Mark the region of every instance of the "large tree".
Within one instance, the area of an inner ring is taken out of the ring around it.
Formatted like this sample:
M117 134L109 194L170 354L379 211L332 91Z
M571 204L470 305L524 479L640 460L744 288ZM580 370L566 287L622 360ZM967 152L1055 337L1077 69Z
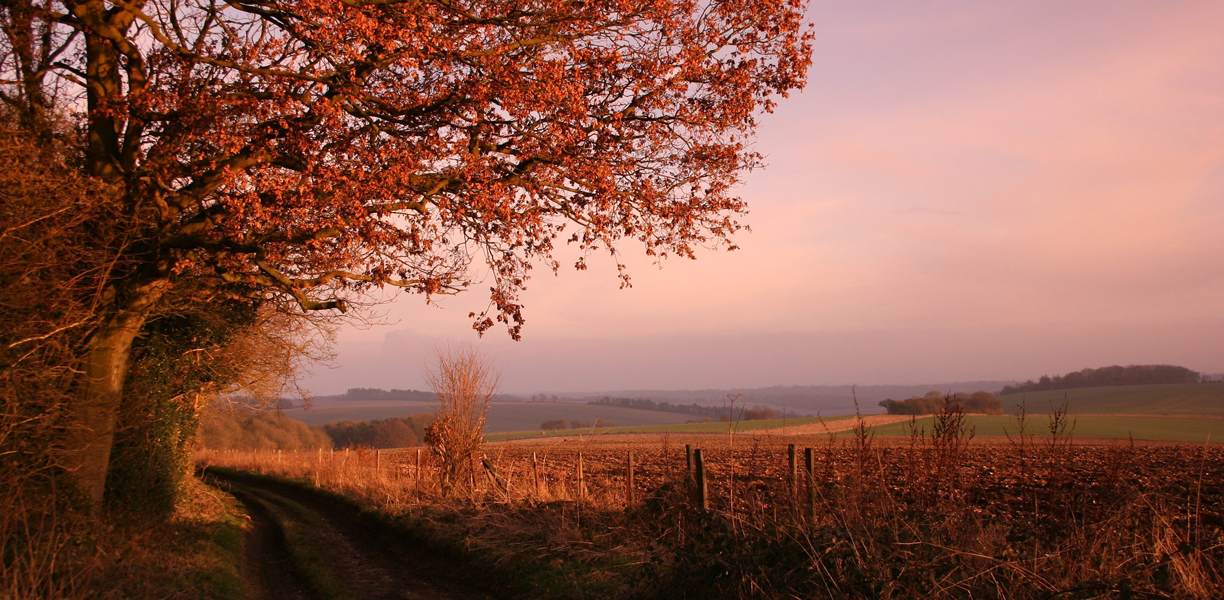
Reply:
M306 311L346 310L346 302L372 286L394 286L426 295L459 291L469 283L472 261L483 261L493 276L489 309L472 317L481 332L500 320L516 338L523 323L518 297L533 263L559 268L552 251L560 241L613 252L623 240L638 240L650 255L692 256L695 247L728 244L745 206L731 191L742 172L759 162L747 146L758 115L804 82L811 47L802 20L805 0L1 0L5 41L0 95L33 131L68 113L80 121L84 172L119 191L123 219L140 227L125 243L88 337L85 365L73 411L83 426L73 444L78 482L96 500L101 499L114 424L134 341L157 305L172 301L188 277L216 283L188 287L290 297Z

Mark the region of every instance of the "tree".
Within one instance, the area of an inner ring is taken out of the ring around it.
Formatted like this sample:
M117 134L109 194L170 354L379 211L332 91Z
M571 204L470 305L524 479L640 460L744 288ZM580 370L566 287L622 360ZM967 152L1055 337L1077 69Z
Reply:
M439 398L435 421L425 429L425 442L434 448L442 464L442 484L447 490L471 472L475 453L483 446L485 424L489 401L497 391L500 378L488 360L473 347L466 346L458 349L437 350L436 366L427 370L425 375L426 381Z
M811 38L802 26L803 0L638 2L373 0L237 0L223 4L177 0L9 0L0 7L5 43L0 98L38 132L56 115L81 107L83 172L118 191L119 222L139 225L120 250L123 268L110 273L88 339L74 412L82 427L71 445L79 484L97 501L102 497L113 428L135 340L158 305L185 300L174 291L186 287L206 301L215 295L288 297L306 311L342 311L365 290L388 285L427 295L458 292L472 281L471 263L482 259L492 276L489 308L471 317L481 333L501 321L516 339L524 322L518 298L534 263L560 268L552 253L559 241L613 253L624 239L642 242L648 255L692 257L696 246L728 246L746 206L730 192L742 172L760 163L746 145L761 111L772 109L775 96L803 86Z

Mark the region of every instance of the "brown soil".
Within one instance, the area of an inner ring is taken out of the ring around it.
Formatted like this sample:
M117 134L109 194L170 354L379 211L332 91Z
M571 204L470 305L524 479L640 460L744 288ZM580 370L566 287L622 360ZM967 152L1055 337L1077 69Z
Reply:
M204 481L234 495L245 506L253 524L246 541L246 582L252 597L264 600L311 600L323 595L312 589L291 562L283 529L262 503L268 500L283 508L300 524L309 524L314 547L327 549L327 571L334 574L346 597L376 600L473 599L491 599L502 597L483 588L480 581L460 565L450 562L393 531L343 501L290 484L253 476L236 476L210 471Z

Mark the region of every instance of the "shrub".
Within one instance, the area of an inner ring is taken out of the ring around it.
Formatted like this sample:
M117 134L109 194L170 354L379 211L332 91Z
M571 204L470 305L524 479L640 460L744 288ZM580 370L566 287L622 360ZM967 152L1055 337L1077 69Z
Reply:
M483 433L489 401L499 386L499 377L488 360L472 347L466 346L459 349L438 350L436 355L437 365L426 372L426 381L439 398L436 421L425 430L425 442L433 447L442 464L443 486L448 489L471 472L474 455L483 446Z
M896 400L888 399L881 401L879 405L886 408L888 414L909 415L932 415L942 413L945 409L945 404L951 404L956 406L965 413L975 413L993 415L1003 415L1002 401L988 392L980 391L972 394L960 393L944 395L936 391L932 391L921 397L914 397L904 400Z

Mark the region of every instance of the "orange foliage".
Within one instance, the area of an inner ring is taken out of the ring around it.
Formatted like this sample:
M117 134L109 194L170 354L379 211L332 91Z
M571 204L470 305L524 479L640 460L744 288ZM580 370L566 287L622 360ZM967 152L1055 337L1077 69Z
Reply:
M730 190L760 158L746 147L759 112L771 110L776 97L804 85L811 37L802 24L804 0L614 1L250 0L217 3L162 0L17 0L0 5L0 97L32 132L45 132L58 115L73 115L83 132L79 170L120 191L115 222L137 224L117 249L122 269L98 286L103 303L92 316L74 417L82 427L66 445L81 456L69 465L94 503L101 502L110 444L135 341L154 311L229 297L295 301L304 310L345 310L360 292L389 285L428 295L462 291L478 274L468 266L483 260L492 278L489 309L471 316L480 333L502 321L516 339L524 322L518 298L535 263L557 270L556 244L574 243L583 255L634 239L652 256L691 256L697 246L728 246L746 206Z
M773 106L773 97L803 86L810 50L801 0L687 2L679 0L574 3L568 0L462 2L333 0L291 0L274 3L181 3L161 0L105 6L101 0L25 2L51 29L78 30L87 36L49 39L69 45L50 73L93 73L97 81L88 88L89 168L96 176L124 182L132 205L156 214L155 267L145 276L172 277L202 266L229 281L287 293L307 309L343 308L346 291L390 284L431 295L464 288L473 256L483 256L494 274L493 313L516 337L523 321L517 299L533 263L542 260L555 270L554 245L564 239L586 250L611 247L623 238L640 240L649 254L691 256L696 245L728 243L745 204L729 193L741 173L759 160L745 145L754 128L754 115ZM493 324L484 313L474 323L481 332Z

